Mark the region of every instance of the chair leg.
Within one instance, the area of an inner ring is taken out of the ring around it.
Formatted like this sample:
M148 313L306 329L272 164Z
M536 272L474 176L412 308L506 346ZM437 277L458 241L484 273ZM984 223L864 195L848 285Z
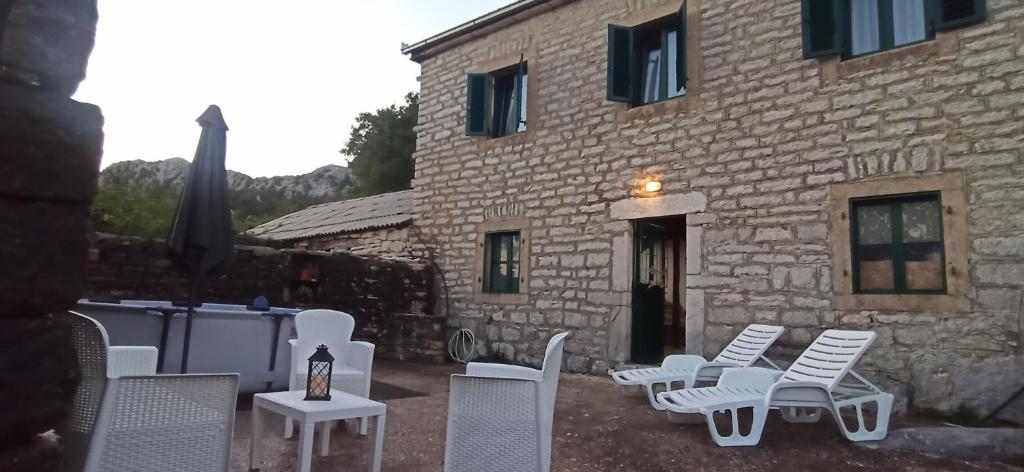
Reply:
M359 435L366 436L368 432L369 417L362 417L359 421Z
M894 398L892 394L885 393L857 398L837 403L833 408L833 414L839 426L841 431L848 440L857 442L862 441L881 440L886 437L890 415ZM857 429L851 431L841 417L841 408L847 406L854 406L857 417ZM868 429L865 419L865 405L869 403L876 403L876 412L875 425L873 429Z
M716 444L723 447L742 446L754 446L759 443L767 417L768 411L767 404L760 402L756 404L734 406L721 411L728 411L731 417L732 427L731 435L723 436L719 433L717 426L714 421L713 411L709 411L704 414L711 434ZM753 418L750 432L746 435L741 434L739 426L739 409L750 407L753 411Z
M650 406L657 411L661 411L666 410L664 406L660 404L656 397L656 393L654 391L654 387L656 384L652 383L648 383L644 382L643 386L646 392L649 402ZM665 383L666 387L665 391L669 391L668 383Z
M285 422L284 439L291 439L294 433L294 425L292 419L288 417L285 417Z

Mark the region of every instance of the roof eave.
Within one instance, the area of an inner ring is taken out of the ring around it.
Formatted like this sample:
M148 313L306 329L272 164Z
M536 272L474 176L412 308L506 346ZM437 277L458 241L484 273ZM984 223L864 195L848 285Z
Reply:
M418 62L427 57L493 31L524 20L576 0L521 0L474 19L414 44L402 47L402 53L409 55L411 60ZM541 10L540 6L548 6Z

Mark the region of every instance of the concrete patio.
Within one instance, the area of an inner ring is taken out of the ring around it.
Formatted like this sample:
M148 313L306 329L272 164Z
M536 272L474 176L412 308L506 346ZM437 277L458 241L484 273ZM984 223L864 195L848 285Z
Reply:
M708 470L821 470L828 468L831 472L860 470L939 471L970 470L1022 471L1009 465L935 458L911 452L875 450L853 445L842 438L831 419L812 425L791 425L772 415L760 446L749 448L720 448L713 443L704 425L674 425L645 405L645 399L622 397L608 378L563 373L560 382L555 417L552 471ZM448 375L462 371L461 365L433 366L383 361L374 363L373 398L388 403L388 415L382 469L388 471L442 471L448 383ZM312 471L338 471L367 470L368 438L356 436L352 422L333 433L330 455L324 459L314 455ZM295 471L297 441L282 439L283 423L281 416L269 415L268 436L263 440L263 460L260 471ZM232 471L246 471L251 433L249 403L243 398L239 402L232 453ZM920 423L897 419L890 430Z

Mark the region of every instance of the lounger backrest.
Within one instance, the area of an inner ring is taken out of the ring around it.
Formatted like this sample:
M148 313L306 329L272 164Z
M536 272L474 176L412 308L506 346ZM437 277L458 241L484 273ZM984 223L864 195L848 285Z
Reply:
M789 368L782 376L782 381L815 382L823 384L831 391L848 373L876 338L876 333L869 331L827 330L812 343Z
M745 367L752 366L777 339L784 332L784 327L767 325L751 324L732 340L712 362L719 362L730 363Z

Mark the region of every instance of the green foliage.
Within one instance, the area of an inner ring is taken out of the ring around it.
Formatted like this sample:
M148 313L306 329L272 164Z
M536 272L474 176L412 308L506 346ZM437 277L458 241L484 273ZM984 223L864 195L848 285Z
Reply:
M181 190L180 185L169 185L140 189L121 184L108 184L100 187L91 209L92 222L95 230L99 232L129 236L160 239L167 237ZM230 190L229 199L232 210L233 227L236 234L236 244L278 247L282 244L241 234L251 228L284 215L298 211L312 205L341 199L343 195L338 194L317 198L298 195L287 197L279 191L269 189L255 190Z
M149 238L163 238L167 237L176 206L178 197L171 187L165 187L144 191L117 185L100 186L91 210L93 226L96 231L106 233Z
M394 105L380 109L373 113L361 113L357 118L351 130L349 140L341 153L353 157L349 165L354 176L355 184L352 196L368 196L409 189L414 172L413 154L416 146L416 134L414 128L417 122L418 108L418 93L408 93L405 98L405 104L401 106Z

